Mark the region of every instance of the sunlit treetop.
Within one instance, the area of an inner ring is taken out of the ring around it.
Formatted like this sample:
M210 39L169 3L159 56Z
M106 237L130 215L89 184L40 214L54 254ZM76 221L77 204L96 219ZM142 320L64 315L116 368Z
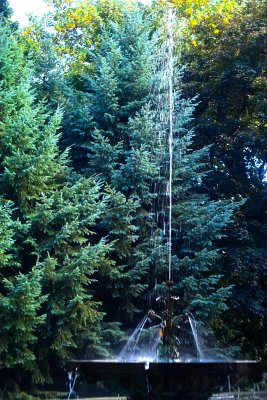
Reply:
M24 32L29 45L37 51L43 32L49 32L55 51L71 68L72 72L80 74L84 70L89 70L92 66L89 54L98 48L100 30L111 22L122 22L126 12L137 7L146 9L154 21L155 28L160 27L165 24L163 16L169 7L173 8L177 17L177 27L176 32L184 47L195 47L200 45L203 39L203 33L216 41L221 32L231 19L239 5L240 0L155 0L150 4L145 5L135 0L45 0L52 10L40 21L32 19L30 26Z
M197 46L201 41L201 33L199 29L203 24L209 28L209 35L214 37L216 41L216 36L220 34L221 29L231 20L236 9L239 7L240 1L236 0L219 0L215 1L209 0L155 0L153 3L153 7L157 7L162 12L166 11L166 7L172 7L176 13L179 27L179 32L176 33L183 36L184 42L186 45ZM207 35L207 28L205 31Z
M74 69L86 68L84 62L87 61L88 52L97 46L100 29L111 21L119 22L123 17L124 11L133 7L133 2L130 0L103 0L99 1L91 0L46 0L47 4L51 7L51 11L43 17L41 21L32 19L30 24L25 30L25 36L30 45L37 51L38 45L42 31L48 31L54 44L54 47L59 56L67 59Z

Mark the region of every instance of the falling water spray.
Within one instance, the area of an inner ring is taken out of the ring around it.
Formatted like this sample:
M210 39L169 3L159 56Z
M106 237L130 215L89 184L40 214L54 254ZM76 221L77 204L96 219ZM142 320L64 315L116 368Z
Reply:
M201 346L197 332L197 326L196 322L192 317L188 316L188 318L192 332L194 339L195 345L197 350L197 354L199 359L202 360L204 359L204 354L202 349Z
M168 248L168 277L170 282L172 279L172 190L173 168L173 142L174 106L173 80L173 65L174 43L174 35L173 31L174 19L174 14L172 8L169 8L167 18L167 22L168 42L167 46L168 52L168 62L167 66L169 97L169 136L168 140L169 148L169 180L168 184L169 204L169 225Z

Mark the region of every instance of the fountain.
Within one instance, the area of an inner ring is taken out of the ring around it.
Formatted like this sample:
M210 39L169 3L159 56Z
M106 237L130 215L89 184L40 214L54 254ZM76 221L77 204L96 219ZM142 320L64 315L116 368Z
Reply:
M156 400L207 400L214 392L218 391L228 382L238 382L239 385L248 378L254 382L260 381L264 372L267 372L267 362L226 360L220 361L212 359L206 359L199 342L194 319L189 315L175 316L173 304L178 298L171 296L170 289L173 282L167 282L168 291L164 298L160 300L164 307L159 314L150 309L128 340L118 359L112 360L71 360L67 367L76 373L72 377L72 382L78 376L80 380L92 383L105 382L110 387L116 388L116 392L127 395L130 399L137 400L147 399ZM182 320L187 320L191 328L197 353L197 358L184 358L180 353L180 343L179 336L181 328L178 324ZM140 351L139 344L142 332L147 321L156 321L160 323L154 326L158 334L153 336L155 345Z
M168 122L169 179L167 190L167 195L169 200L168 209L168 237L167 241L168 257L168 279L165 285L165 294L157 298L158 310L150 309L132 333L117 360L70 360L68 364L68 370L71 370L70 396L74 391L74 386L76 379L88 382L104 381L122 394L122 390L133 399L139 400L144 399L202 400L207 399L226 382L236 381L240 384L244 379L249 378L256 382L261 380L263 372L267 372L267 362L253 361L242 361L205 359L205 355L200 344L196 329L196 323L192 315L185 313L181 315L175 313L175 302L180 299L172 294L172 192L173 156L173 118L174 106L173 83L173 58L174 44L172 27L174 15L169 8L167 25L168 31L167 63L165 79L167 83L168 101L168 115L164 123ZM186 323L190 327L195 349L195 355L181 355L181 334L182 330L180 325ZM157 322L151 328L152 346L146 344L144 348L140 347L142 333L147 323L152 323ZM166 224L164 221L164 232Z

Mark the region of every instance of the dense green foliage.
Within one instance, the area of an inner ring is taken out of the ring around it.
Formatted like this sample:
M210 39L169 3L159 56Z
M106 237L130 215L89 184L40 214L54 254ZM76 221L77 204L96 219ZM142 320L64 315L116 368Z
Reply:
M244 353L258 357L266 354L266 246L265 242L266 222L266 135L267 131L266 120L266 62L267 27L261 16L267 11L265 1L257 1L246 5L236 12L232 20L220 33L216 41L211 41L206 35L206 26L201 26L198 33L203 39L198 48L184 55L190 64L187 86L191 94L200 93L200 102L195 114L196 126L196 137L195 146L199 147L204 144L212 144L210 155L213 170L206 179L206 184L211 190L212 199L239 197L246 198L246 202L235 218L235 223L229 232L228 238L224 243L224 265L229 271L227 279L235 285L230 310L225 316L225 335L227 330L232 341L239 341Z
M98 270L107 268L111 264L106 257L109 247L104 240L94 240L94 227L105 211L106 202L101 191L101 185L93 178L79 177L70 170L66 161L66 153L59 154L58 143L59 137L56 133L61 119L60 111L51 116L42 103L35 103L35 98L31 86L30 68L23 58L23 50L5 23L1 27L1 58L0 63L1 73L1 139L0 143L1 159L1 239L3 243L1 250L1 295L0 299L1 317L1 368L6 378L3 385L9 388L9 381L19 381L25 373L31 372L32 380L38 382L49 381L49 357L65 359L68 355L68 349L76 347L88 330L88 324L100 319L103 315L98 309L98 303L92 299L92 289L89 290L93 274Z
M52 12L42 22L35 20L21 33L8 21L11 11L6 1L0 2L0 243L0 372L3 379L0 383L4 398L28 377L24 388L28 390L35 384L52 382L54 371L72 354L86 354L90 357L104 357L121 347L125 330L133 328L164 288L168 279L169 177L168 137L170 133L169 82L166 78L173 67L173 151L171 276L173 293L180 297L179 312L191 312L215 332L226 345L238 347L242 356L266 358L266 319L267 256L265 243L267 202L266 193L266 22L262 17L267 11L265 1L229 2L211 2L204 0L156 1L150 6L115 0L74 2L67 0L51 0ZM175 38L176 56L172 64L169 56L170 38L166 32L165 11L172 4L176 12Z

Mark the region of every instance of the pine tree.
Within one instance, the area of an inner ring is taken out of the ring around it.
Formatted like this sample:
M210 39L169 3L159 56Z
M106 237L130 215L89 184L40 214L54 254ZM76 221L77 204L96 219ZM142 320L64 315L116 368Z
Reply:
M36 332L37 326L45 321L40 312L40 308L45 298L41 295L41 272L35 261L30 268L25 267L26 260L23 253L22 244L25 237L28 233L29 226L25 219L21 218L21 214L18 209L24 202L24 194L18 195L19 190L17 186L18 182L15 177L16 169L21 173L16 162L21 166L28 156L22 147L19 159L19 150L15 148L15 141L23 142L21 126L18 121L22 118L21 109L25 106L25 111L29 113L26 91L28 87L28 78L25 82L26 71L21 50L17 46L17 42L12 36L7 25L1 22L1 37L0 41L1 51L0 69L1 73L1 141L0 145L1 157L1 210L2 216L1 221L2 237L4 241L2 249L3 253L1 268L1 335L2 339L1 346L1 368L12 368L23 364L28 365L35 359L32 349L32 345L37 339ZM24 127L28 128L26 120ZM28 190L27 185L24 190Z
M84 146L89 156L90 162L91 153L95 154L93 146L99 143L110 143L114 148L114 162L123 160L123 152L115 147L121 143L125 152L129 148L127 126L129 118L134 116L141 108L149 91L151 75L153 70L152 51L154 44L150 37L150 29L149 24L138 11L126 12L122 23L110 23L109 27L103 28L99 48L93 56L95 63L95 72L86 75L84 84L87 98L87 113L92 119L91 125L84 135ZM69 142L76 144L76 138L72 137ZM93 166L89 165L90 171L94 172ZM97 128L97 135L93 132Z
M93 178L85 178L73 173L67 165L67 152L60 154L58 146L59 138L58 131L61 115L60 110L53 114L49 113L43 103L36 100L32 85L30 66L24 58L22 46L6 24L1 24L0 44L1 48L0 65L1 82L0 87L1 103L0 114L1 222L1 253L0 320L1 344L0 348L2 381L0 386L10 389L10 380L17 383L27 376L27 387L33 382L50 382L50 361L59 365L67 357L70 351L87 339L89 327L98 324L103 315L100 309L100 303L93 298L92 282L96 279L96 272L107 270L112 275L114 265L106 258L111 246L94 235L95 224L105 215L106 202L99 181Z
M28 228L19 221L13 219L14 207L12 203L1 198L1 215L0 219L1 241L1 264L0 268L1 284L0 291L1 295L0 299L1 319L1 343L0 347L1 361L0 368L9 368L31 362L35 357L32 348L37 339L36 334L36 330L39 325L44 323L44 318L40 313L40 309L45 298L41 294L41 281L42 273L39 267L34 265L30 272L26 273L21 272L22 268L21 261L18 256L19 251L16 247L16 242L17 236L21 235Z
M105 221L98 224L98 233L109 237L114 243L113 257L119 268L120 274L113 283L113 289L115 305L108 309L109 320L122 319L126 309L131 314L137 309L133 302L133 297L138 297L144 288L144 279L146 268L142 265L143 253L135 253L135 244L141 234L137 222L141 220L142 208L139 195L135 195L131 182L136 171L133 169L126 174L126 160L131 152L135 159L132 148L131 127L131 119L140 111L149 94L153 65L155 42L151 35L151 31L149 23L139 11L133 10L124 14L121 23L113 23L103 28L100 35L99 46L91 56L95 61L94 71L81 78L80 90L75 89L70 97L69 110L63 118L63 133L62 142L72 146L71 153L74 167L78 170L90 175L97 174L106 184L106 192L107 206L109 211ZM151 174L145 171L147 161L143 157L147 151L142 152L139 156L140 162L144 164L141 173L147 175L142 178L144 185L142 197L147 195L144 187L150 184L146 182ZM101 294L105 299L107 295L101 289ZM116 316L113 310L117 310Z

